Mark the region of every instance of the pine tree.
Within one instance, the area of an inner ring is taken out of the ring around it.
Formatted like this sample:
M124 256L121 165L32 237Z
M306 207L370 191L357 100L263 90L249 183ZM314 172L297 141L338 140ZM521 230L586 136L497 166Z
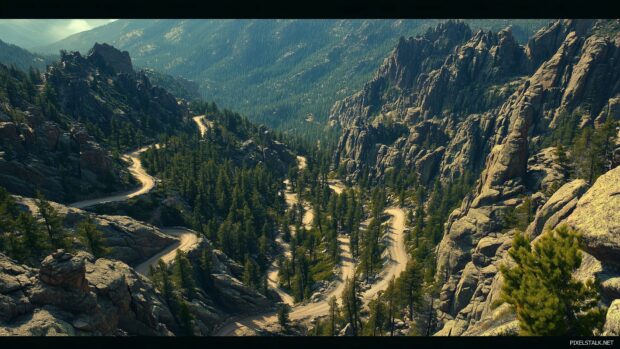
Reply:
M212 269L211 252L208 246L203 252L199 261L199 272L201 284L202 288L206 291L211 292L215 290L213 277L212 274Z
M45 229L46 229L51 246L55 249L61 248L66 249L71 246L63 225L63 218L59 213L45 198L41 192L38 192L36 202L38 209L39 216L43 219Z
M180 299L178 301L177 299L179 311L178 316L181 327L183 329L184 335L189 336L193 336L194 334L192 321L194 320L194 316L190 313L189 308L187 304L184 300Z
M291 310L289 305L285 303L282 303L278 305L278 312L277 310L278 320L279 324L284 328L288 328L290 319L289 318L290 310Z
M45 234L36 220L31 214L23 212L19 214L16 223L16 228L21 234L22 245L24 248L23 252L32 260L33 258L37 259L50 248Z
M76 227L77 233L81 240L95 257L98 258L102 257L110 253L110 249L106 247L103 236L101 232L93 222L92 218L88 217L88 218L80 222Z
M388 324L390 332L390 336L394 336L395 324L395 317L397 301L397 296L396 283L393 275L385 292L386 306L386 312Z
M564 176L563 181L568 175L568 170L570 165L569 163L569 159L565 149L561 142L556 145L555 152L555 154L557 159L557 163L561 168L561 174Z
M370 312L368 320L364 327L367 335L378 336L376 335L383 336L383 329L385 328L387 316L385 303L383 298L383 294L384 293L380 292L375 299L371 300L368 305Z
M244 267L243 280L244 284L252 288L257 289L260 284L260 277L259 272L257 266L253 260L247 255Z
M165 300L169 307L174 307L174 288L175 288L168 272L168 268L165 262L159 259L157 266L153 275L153 279L160 290Z
M598 305L599 296L592 280L584 283L573 278L572 274L581 264L582 258L580 250L581 244L581 235L565 226L548 231L532 246L526 237L519 233L515 237L509 253L516 265L514 267L502 266L501 271L505 279L502 291L502 300L515 307L521 335L591 335L602 327L605 313Z
M342 295L344 316L347 322L350 324L353 331L353 335L357 335L362 326L360 317L360 313L362 305L362 301L360 296L359 283L355 277L346 280Z
M329 300L328 302L329 306L329 331L330 329L329 335L331 336L335 336L336 334L336 324L338 323L340 315L340 311L337 300L335 296L332 296Z
M196 283L194 279L194 274L192 265L185 252L178 250L175 257L174 271L174 275L173 273L175 283L183 290L185 295L190 299L194 298L195 293Z
M412 259L407 262L406 268L400 276L398 280L398 287L402 296L403 303L407 306L410 321L414 319L414 308L421 302L422 298L423 275L418 264Z

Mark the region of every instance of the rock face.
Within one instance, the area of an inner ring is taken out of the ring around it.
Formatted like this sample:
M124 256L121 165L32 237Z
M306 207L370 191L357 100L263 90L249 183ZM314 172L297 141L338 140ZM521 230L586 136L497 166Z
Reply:
M556 191L543 206L539 208L532 223L528 226L526 233L532 238L539 236L545 228L552 229L562 224L566 224L582 233L584 238L584 249L581 267L573 275L578 279L583 281L594 279L600 282L603 302L610 305L605 330L609 334L617 333L615 299L620 298L620 275L617 271L617 255L620 251L620 245L614 242L618 234L618 218L616 213L620 210L620 203L614 198L616 192L620 192L620 168L615 168L603 175L590 187L582 180L575 180L566 184ZM502 284L501 274L495 274L494 278L485 280L490 290L484 302L485 309L475 317L463 310L453 319L448 320L438 335L456 334L471 335L495 335L499 333L517 333L518 329L514 313L506 304L495 310L489 306L499 296ZM496 265L512 263L506 254L495 253ZM478 249L483 248L485 238L478 243ZM466 267L463 271L463 276L471 274ZM461 296L462 292L457 291L455 297ZM470 305L477 303L473 298Z
M615 299L612 303L609 308L606 317L606 319L603 331L603 335L612 336L616 336L620 335L620 299Z
M545 228L553 228L557 226L569 216L574 210L580 197L584 194L588 187L587 183L583 180L577 179L560 187L547 201L538 211L533 221L528 227L525 234L532 239L538 236L543 232Z
M437 249L437 280L443 285L438 301L439 335L486 334L511 333L515 330L515 317L509 308L493 309L490 305L498 298L502 280L498 272L500 264L508 262L506 257L515 231L504 226L502 218L505 212L519 207L528 196L537 215L526 231L533 239L547 227L554 227L563 222L594 231L586 234L588 258L582 276L603 278L607 295L613 295L616 280L609 259L617 260L614 219L604 219L620 210L612 189L613 171L600 178L585 199L589 185L580 180L565 184L567 172L553 147L544 148L544 138L574 112L582 116L578 127L599 125L605 117L616 117L616 100L620 95L620 43L614 31L602 30L616 21L559 20L540 30L524 47L516 43L509 29L497 33L481 32L473 33L461 23L450 22L416 38L402 39L372 80L358 93L334 105L331 112L332 123L342 128L335 161L352 178L366 171L379 180L390 168L416 172L422 183L429 184L436 178L445 184L467 173L479 178L475 186L449 218L444 228L444 235ZM587 212L587 206L600 213ZM583 207L577 210L583 198Z
M416 38L402 39L372 79L357 93L335 104L330 113L330 123L342 129L334 161L351 177L357 177L366 170L372 176L380 178L390 169L400 169L417 172L425 184L437 177L445 183L467 172L477 174L485 168L485 160L513 132L512 141L507 143L496 166L506 166L520 173L505 173L510 176L524 173L528 161L527 148L538 146L536 136L557 125L562 117L576 110L582 111L584 124L592 124L600 116L599 122L609 114L615 114L615 103L618 93L618 44L613 37L595 34L598 23L590 20L560 20L542 29L524 46L518 45L509 29L494 33L481 31L474 33L463 23L447 22ZM529 142L520 141L526 133ZM548 158L554 154L540 154ZM498 177L496 183L506 179Z
M97 193L106 191L110 185L116 185L118 189L128 188L120 182L120 176L126 171L120 169L121 164L114 160L111 153L94 141L83 128L62 129L56 122L45 121L39 124L36 119L41 116L39 111L33 110L25 114L32 123L26 124L11 121L0 123L0 149L5 150L0 160L0 184L12 192L35 197L37 187L50 199L61 201L71 197L67 191L67 178L71 178L73 188L70 192L79 195L86 192ZM74 171L61 170L57 167L59 163L65 163L67 168ZM107 175L108 184L103 182Z
M96 43L95 44L88 53L86 59L97 65L106 67L116 73L122 73L129 74L133 72L132 62L128 52L118 50L111 46L105 43L102 44Z
M0 335L116 335L120 334L139 335L170 335L177 326L171 313L161 296L144 277L139 275L124 263L105 259L95 260L91 255L81 252L75 255L59 250L46 258L39 270L19 265L0 253Z
M599 260L608 264L620 264L620 169L616 168L599 177L591 188L579 199L573 212L567 220L568 224L582 232L586 251Z
M163 297L146 278L121 261L101 258L97 259L85 252L72 254L59 250L44 259L39 269L22 266L0 253L0 335L172 335L181 333L177 315L172 312ZM212 248L207 240L202 240L188 252L188 257L194 268L196 280L200 281L194 296L190 299L183 297L193 318L192 325L194 333L200 335L210 335L216 325L226 320L230 315L263 312L272 308L273 303L264 296L241 283L238 278L242 276L242 267L219 251ZM202 283L204 276L199 273L199 259L205 250L211 251L211 257L213 288L205 289Z

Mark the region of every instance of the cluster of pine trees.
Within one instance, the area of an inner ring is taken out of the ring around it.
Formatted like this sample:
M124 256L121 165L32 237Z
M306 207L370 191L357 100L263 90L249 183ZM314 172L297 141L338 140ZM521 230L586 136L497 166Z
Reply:
M414 335L425 334L430 321L429 310L432 311L432 307L424 296L424 282L421 267L412 260L407 263L405 271L397 278L391 279L386 290L381 292L368 303L368 310L364 309L361 294L360 277L355 277L347 280L341 297L341 305L335 297L329 300L330 309L327 318L318 322L311 331L311 335L328 336L336 335L347 325L353 335L377 336L394 335L396 330L396 320L406 319L415 325L411 327L410 334Z
M38 265L43 258L57 249L64 249L70 251L79 246L84 247L96 257L102 257L109 253L109 249L105 244L102 234L89 217L76 225L74 235L64 225L64 217L39 193L35 201L38 212L34 216L30 211L20 210L14 198L4 188L0 187L0 252L1 252L18 261L30 265Z
M384 215L383 213L387 200L385 188L383 186L379 186L372 191L370 198L369 211L370 221L367 227L351 237L351 250L354 257L358 259L359 263L356 272L361 275L368 283L371 278L381 271L383 262L381 257L385 247L382 239L386 234L389 227L382 224Z
M613 167L614 148L617 135L618 121L612 118L606 118L603 123L595 127L591 124L587 124L583 127L579 127L582 118L581 111L577 110L569 114L565 112L558 116L559 123L553 131L542 142L543 146L555 146L557 159L564 171L564 176L566 181L578 178L584 179L591 184L601 175Z
M281 194L283 175L261 162L246 162L248 155L241 150L241 144L250 139L260 146L269 146L274 140L273 135L250 123L247 119L227 110L220 111L214 103L195 102L193 106L196 113L204 113L213 124L202 138L195 132L163 138L157 147L153 147L142 154L142 161L148 172L162 179L161 190L180 195L192 210L186 216L186 223L209 239L219 249L244 266L244 283L266 294L266 272L273 255L276 234L282 225L284 213L284 202Z
M218 290L214 285L212 274L211 255L211 251L209 247L202 251L196 268L191 262L186 253L179 250L172 264L168 265L164 262L160 260L156 267L151 266L149 272L150 277L156 287L162 294L164 300L170 309L175 320L184 335L194 335L193 323L194 315L189 311L188 303L201 296L201 292L207 292L213 300L219 300Z
M362 212L358 193L352 189L339 194L334 193L329 187L327 179L328 167L325 162L310 160L306 168L298 172L296 167L289 170L289 178L292 187L296 192L301 201L307 203L307 209L312 209L313 217L309 229L303 223L303 219L306 209L301 202L293 206L287 213L283 226L283 240L289 243L291 250L291 258L285 258L281 257L279 263L280 268L279 279L283 288L289 289L297 301L310 298L315 282L329 279L333 277L333 267L339 263L340 249L338 239L340 233L353 236L358 233ZM321 157L327 162L328 157Z

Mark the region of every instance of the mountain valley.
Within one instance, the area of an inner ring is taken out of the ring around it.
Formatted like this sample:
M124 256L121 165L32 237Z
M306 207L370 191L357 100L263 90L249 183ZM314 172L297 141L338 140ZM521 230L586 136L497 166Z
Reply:
M620 20L307 20L120 20L67 38L40 51L61 50L58 57L44 56L0 43L0 113L0 336L413 336L620 335L620 272ZM204 40L188 48L202 34Z

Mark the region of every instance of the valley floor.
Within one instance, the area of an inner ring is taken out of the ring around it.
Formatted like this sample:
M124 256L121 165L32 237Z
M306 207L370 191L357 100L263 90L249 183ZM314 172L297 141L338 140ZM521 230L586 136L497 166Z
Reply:
M327 314L329 307L328 300L333 296L340 298L345 285L345 281L353 276L355 272L355 262L351 254L349 237L341 234L338 238L340 254L340 264L336 282L332 284L329 291L317 302L295 304L293 297L278 285L278 267L274 261L268 271L268 279L269 287L277 293L283 302L293 306L289 318L294 321L304 321ZM388 251L389 259L386 269L382 272L380 280L373 285L363 295L364 304L372 299L381 291L386 289L392 277L397 277L405 268L407 261L407 255L404 244L405 214L401 208L391 207L384 211L392 217L390 221L389 244ZM123 156L124 159L131 162L129 169L131 174L141 183L140 187L134 190L101 198L85 200L69 205L81 209L104 203L123 201L149 192L155 187L156 179L149 175L142 166L139 155L150 147L145 147ZM144 275L148 273L150 266L155 267L160 260L169 263L174 259L177 250L189 251L200 242L196 232L183 227L161 228L161 231L173 237L178 240L136 267L136 271ZM243 334L246 329L258 330L277 323L277 316L275 312L269 312L235 319L222 327L214 334L218 336L226 336ZM290 209L299 202L298 194L294 193L289 181L285 180L286 189L284 193L286 203ZM305 211L302 220L305 227L309 229L313 220L314 213L310 205L304 204ZM206 132L207 126L205 115L192 117L197 125L202 136ZM345 185L338 180L330 180L329 187L335 192L339 194L345 190ZM279 235L276 240L282 248L285 256L290 256L290 247ZM306 168L307 161L305 157L297 156L299 169Z

